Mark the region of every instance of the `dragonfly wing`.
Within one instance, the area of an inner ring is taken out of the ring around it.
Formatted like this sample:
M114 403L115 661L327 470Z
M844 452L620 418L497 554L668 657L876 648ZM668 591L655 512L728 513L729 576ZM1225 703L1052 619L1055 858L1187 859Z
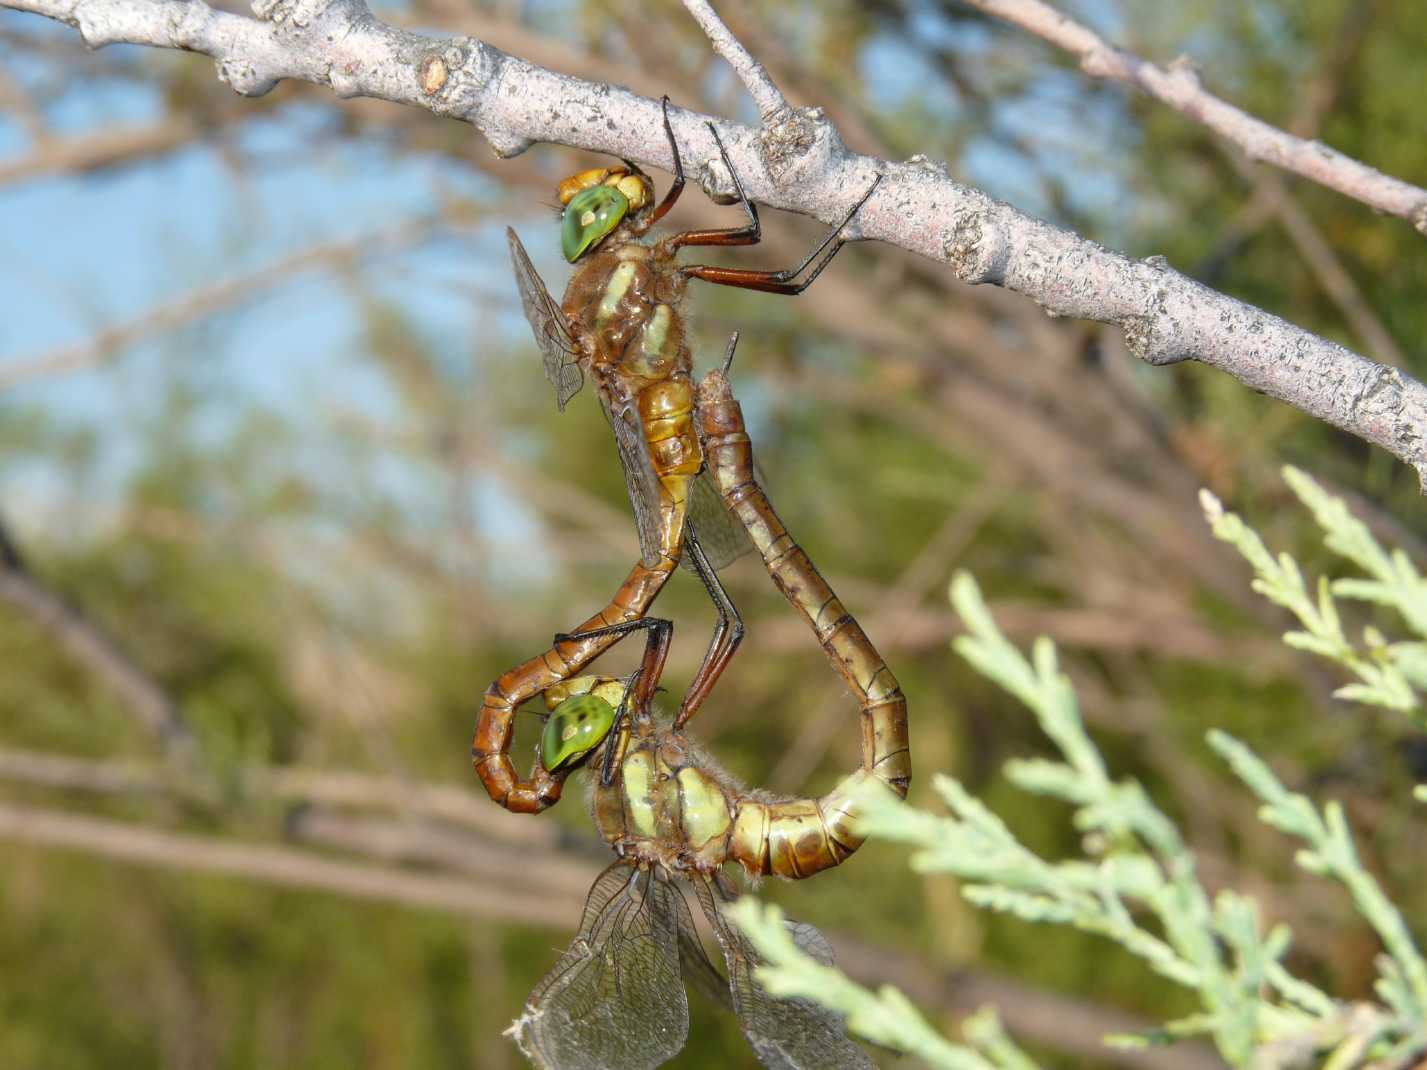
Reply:
M508 228L507 235L516 279L525 315L531 326L542 355L546 377L555 388L558 408L562 411L566 404L583 386L583 376L577 361L579 350L570 333L565 317L538 274L523 245L513 229Z
M692 482L689 494L688 524L692 527L713 569L722 569L739 557L753 549L752 541L743 525L729 512L711 474L704 468ZM695 568L691 556L686 555L680 560L683 567L691 570Z
M511 1029L522 1051L542 1070L654 1070L682 1050L688 1033L688 1009L680 974L678 891L651 873L620 860L604 871L591 888L578 936L528 998L524 1013Z
M724 1009L733 1010L733 1005L728 980L709 958L700 939L690 911L682 893L678 891L676 898L680 914L678 928L681 965L685 981L703 996Z
M810 1001L798 998L784 999L773 997L753 979L753 968L761 962L756 951L746 939L725 920L720 905L722 897L707 881L698 886L699 900L713 928L727 961L733 1003L741 1029L763 1065L771 1070L875 1070L875 1065L864 1051L847 1036L842 1017ZM789 933L804 951L826 964L831 964L831 950L826 940L813 926L789 921Z
M632 411L621 412L614 409L605 395L601 392L601 401L614 433L638 530L643 563L651 568L659 562L661 542L659 520L663 491L655 473L642 427Z

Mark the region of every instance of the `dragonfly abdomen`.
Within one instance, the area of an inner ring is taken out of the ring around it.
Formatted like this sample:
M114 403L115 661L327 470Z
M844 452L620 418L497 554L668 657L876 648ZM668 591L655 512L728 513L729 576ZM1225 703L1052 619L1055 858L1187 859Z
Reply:
M725 376L716 370L704 378L698 389L699 430L708 465L726 504L748 531L776 585L811 626L828 659L859 700L862 766L824 797L775 803L740 801L729 853L751 873L800 878L841 863L863 842L854 829L858 791L877 783L899 796L906 796L911 774L906 701L895 678L854 617L845 608L807 556L787 532L757 480L740 406L733 398Z

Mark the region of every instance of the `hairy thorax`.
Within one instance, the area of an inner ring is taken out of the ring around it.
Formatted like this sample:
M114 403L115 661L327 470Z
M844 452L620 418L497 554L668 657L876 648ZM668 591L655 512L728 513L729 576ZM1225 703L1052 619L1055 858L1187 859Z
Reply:
M706 873L718 869L728 858L728 837L733 825L737 793L713 774L680 737L666 730L631 740L612 786L596 785L593 803L594 818L603 838L624 857L675 871L690 869Z
M583 261L568 285L563 302L563 311L580 329L575 333L589 341L590 350L586 355L597 375L600 370L617 373L635 391L648 383L682 377L688 379L692 362L686 342L682 309L686 284L671 255L636 240L606 245Z

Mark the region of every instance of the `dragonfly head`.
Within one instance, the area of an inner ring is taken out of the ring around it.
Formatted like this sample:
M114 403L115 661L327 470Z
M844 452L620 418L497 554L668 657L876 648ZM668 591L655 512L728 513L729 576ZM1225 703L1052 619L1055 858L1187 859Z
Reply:
M562 691L580 690L556 702L545 725L540 744L541 762L545 769L552 772L571 766L588 754L606 739L615 723L619 704L623 697L624 686L622 681L595 677L585 677L570 681L562 687ZM557 689L552 687L546 696L548 702L555 702L559 695L549 694Z
M565 179L559 184L559 198L565 208L562 219L562 250L567 260L573 263L607 236L631 213L639 211L653 203L653 187L648 177L624 165L588 170Z

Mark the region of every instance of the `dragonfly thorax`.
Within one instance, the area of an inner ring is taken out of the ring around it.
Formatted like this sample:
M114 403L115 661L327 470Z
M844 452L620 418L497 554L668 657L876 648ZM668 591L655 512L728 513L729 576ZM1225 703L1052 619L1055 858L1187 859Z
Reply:
M732 828L737 792L710 769L707 760L695 754L687 741L666 727L648 727L643 733L637 729L628 741L612 784L596 783L592 805L596 824L605 840L625 857L674 871L713 872L728 859L728 837Z
M656 250L636 240L613 241L584 261L570 280L561 309L576 327L575 335L588 341L588 358L592 364L609 366L627 379L656 381L690 373L692 360L686 342L682 307L685 283L677 271L667 270L673 261L658 255Z

